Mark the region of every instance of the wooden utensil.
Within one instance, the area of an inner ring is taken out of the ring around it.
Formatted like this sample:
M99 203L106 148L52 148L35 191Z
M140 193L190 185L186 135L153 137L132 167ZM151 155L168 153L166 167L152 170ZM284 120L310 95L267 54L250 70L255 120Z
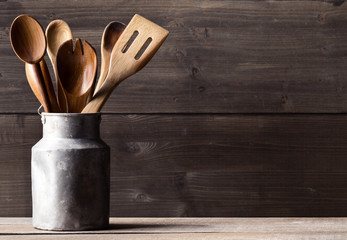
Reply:
M55 76L56 80L58 97L60 107L63 112L68 112L67 107L67 100L60 81L59 76L57 72L57 66L56 59L58 50L61 45L68 40L73 39L72 33L70 28L66 22L62 20L58 19L50 22L46 29L47 47L47 52L53 66Z
M44 106L45 112L61 112L55 95L54 90L46 64L43 58L46 50L46 39L41 25L33 18L27 15L19 15L12 23L10 31L10 38L12 47L15 53L20 59L26 63L27 79L35 95L43 106Z
M59 78L66 96L68 105L68 109L70 113L80 113L86 104L87 98L90 92L95 79L97 67L97 58L94 48L86 41L84 41L84 49L80 39L76 40L75 48L73 51L73 39L67 41L62 45L60 47L57 54L57 67Z
M94 92L98 91L103 83L105 79L108 72L109 68L110 59L112 50L115 44L124 30L126 26L122 23L121 22L113 21L108 24L105 28L103 34L101 44L101 65L99 78Z
M45 88L43 88L43 84L49 89L49 92L54 92L54 90L49 72L48 68L45 61L41 60L38 64L33 64L25 63L25 70L27 78L28 81L31 88L35 95L43 106L46 113L47 112L61 112L61 111L56 100L57 99L51 100L48 95L47 97L47 92ZM42 83L42 79L45 81Z
M110 60L109 72L101 88L97 91L92 99L83 110L82 113L91 113L100 111L106 101L118 84L128 77L134 74L145 66L150 60L165 40L169 32L163 28L148 20L141 16L136 14L125 29L113 48Z

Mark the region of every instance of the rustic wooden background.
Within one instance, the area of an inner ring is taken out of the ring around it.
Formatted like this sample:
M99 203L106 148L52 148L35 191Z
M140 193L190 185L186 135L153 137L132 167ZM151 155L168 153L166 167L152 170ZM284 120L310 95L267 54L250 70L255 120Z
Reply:
M255 0L178 1L174 0L100 1L5 1L0 2L0 216L31 216L30 149L41 137L41 123L36 111L39 105L26 82L23 63L13 53L9 40L10 23L18 15L24 13L34 16L45 28L51 20L61 18L68 22L75 37L88 40L97 50L100 62L100 40L104 28L112 19L127 23L134 13L138 13L170 30L169 38L146 68L120 85L105 107L102 125L102 137L112 148L111 216L347 216L347 4L342 0L299 0L295 1Z

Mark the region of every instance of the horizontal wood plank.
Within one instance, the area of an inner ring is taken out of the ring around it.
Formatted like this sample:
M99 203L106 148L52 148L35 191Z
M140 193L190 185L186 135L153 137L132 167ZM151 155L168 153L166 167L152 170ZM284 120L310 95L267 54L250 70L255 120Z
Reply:
M112 154L111 185L111 216L230 216L346 216L347 192L347 167L346 163L347 147L347 115L336 115L332 114L294 115L280 114L276 115L228 114L221 115L203 114L197 115L161 114L157 115L139 114L135 115L105 114L102 121L102 138L110 145ZM0 216L31 216L30 157L30 149L41 137L41 122L38 115L0 114L0 170Z
M105 112L122 113L261 113L334 113L347 112L346 78L347 74L347 4L340 0L303 1L238 1L234 0L202 1L195 0L185 1L164 1L160 0L148 1L35 1L0 1L0 113L25 112L34 113L38 107L38 103L25 80L24 65L15 55L10 47L9 30L11 22L17 15L24 13L34 16L45 28L51 20L61 18L68 22L71 27L74 36L87 40L96 48L100 62L100 45L103 29L110 21L117 20L127 23L134 13L139 13L171 31L169 37L153 59L142 71L124 82L117 88L104 109Z
M251 232L266 233L271 228L273 233L316 232L327 233L331 232L338 233L347 233L347 229L343 229L347 222L347 218L186 218L135 218L123 217L121 218L110 218L110 223L108 229L92 231L95 234L100 234L107 233L111 234L116 233L128 234L135 233L153 234L158 233L239 233ZM48 235L61 235L74 233L77 234L85 234L87 231L43 231L32 227L31 218L0 218L0 234L36 234L45 233Z
M134 237L134 234L111 234L113 235L103 234L98 235L96 234L89 233L87 234L57 235L20 235L0 236L0 240L114 240L115 238L118 240L178 240L176 239L185 240L198 240L202 239L207 240L235 240L233 239L241 240L245 239L250 240L253 234L238 234L222 233L224 234L216 233L189 233L167 234L136 234ZM322 238L320 239L328 240L333 238ZM268 238L268 234L261 234ZM339 240L335 238L334 238L334 240ZM255 239L260 239L259 237Z
M73 235L64 236L62 235L55 236L49 235L22 235L8 236L0 237L0 239L9 240L113 240L116 238L120 240L178 240L176 239L185 240L198 240L202 239L207 240L303 240L307 239L322 240L345 240L347 234L323 233L307 233L302 233L289 234L285 233L283 234L267 233L222 233L224 234L216 233L198 233L193 234L189 233L171 234L154 234L138 235L134 236L133 234L111 235L97 235L93 234Z
M249 239L274 239L278 240L285 239L325 239L344 240L347 236L347 231L345 230L346 218L321 218L317 219L311 218L169 218L110 218L110 226L108 230L67 232L61 231L43 231L34 229L28 221L30 219L19 219L13 224L14 219L10 219L6 224L6 218L0 220L0 239L113 239L117 236L117 239Z

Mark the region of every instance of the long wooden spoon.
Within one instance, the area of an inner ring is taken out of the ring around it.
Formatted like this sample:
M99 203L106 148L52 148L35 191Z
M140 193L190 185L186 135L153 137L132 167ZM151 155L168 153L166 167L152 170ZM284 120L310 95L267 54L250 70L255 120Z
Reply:
M58 19L49 23L46 29L47 47L47 52L53 66L55 76L56 80L58 96L59 104L62 112L68 112L67 105L67 100L58 75L56 59L58 50L61 45L68 40L73 39L72 33L70 28L66 22L62 20Z
M110 95L117 85L125 79L143 68L150 60L154 55L165 40L169 32L163 28L148 20L141 16L136 14L125 29L113 48L111 55L109 70L108 74L103 84L88 104L83 110L82 113L91 113L100 111Z
M68 109L70 113L80 113L85 106L89 94L94 83L97 67L97 58L96 53L92 46L86 41L84 41L84 49L80 39L77 39L75 48L73 51L73 41L72 39L65 42L59 49L57 55L57 68L59 77L66 96L67 97Z
M28 82L37 98L44 107L46 112L61 112L55 95L54 90L46 64L43 58L46 51L46 39L41 25L33 18L27 15L20 15L14 19L11 26L10 33L11 44L15 53L20 59L26 63L26 69Z
M109 68L110 59L112 50L115 44L126 27L125 24L117 21L113 21L108 24L105 28L103 34L101 44L101 63L100 72L97 84L95 90L96 93L100 88L104 81L108 72Z

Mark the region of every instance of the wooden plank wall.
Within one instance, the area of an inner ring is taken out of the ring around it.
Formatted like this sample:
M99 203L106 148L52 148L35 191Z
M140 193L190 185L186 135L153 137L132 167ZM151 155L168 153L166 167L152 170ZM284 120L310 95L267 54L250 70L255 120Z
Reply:
M51 20L61 18L68 22L75 37L86 39L96 48L100 62L100 40L104 28L112 19L127 23L134 13L138 13L170 30L169 38L146 68L120 85L104 108L102 127L102 137L112 148L111 216L347 216L347 4L342 0L259 1L255 0L178 1L174 0L100 1L15 1L7 0L0 3L0 216L31 216L30 149L41 137L41 123L36 111L39 105L25 80L24 65L13 53L9 40L9 26L16 16L23 13L33 15L45 28Z

